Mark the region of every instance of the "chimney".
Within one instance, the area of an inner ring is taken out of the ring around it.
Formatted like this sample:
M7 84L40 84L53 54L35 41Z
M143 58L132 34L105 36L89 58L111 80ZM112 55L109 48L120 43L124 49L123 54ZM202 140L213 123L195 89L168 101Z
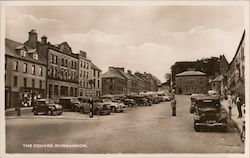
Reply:
M125 72L125 69L121 67L117 68L117 69L123 72Z
M132 74L131 70L127 70L127 74L131 75Z
M87 53L83 51L80 51L80 56L84 57L85 59L87 54Z
M109 71L113 71L113 73L115 69L114 68L114 67L109 67Z
M30 47L35 48L37 47L37 36L38 36L36 32L36 30L32 29L29 33L29 37L28 42Z
M41 44L47 44L47 37L45 35L41 37Z

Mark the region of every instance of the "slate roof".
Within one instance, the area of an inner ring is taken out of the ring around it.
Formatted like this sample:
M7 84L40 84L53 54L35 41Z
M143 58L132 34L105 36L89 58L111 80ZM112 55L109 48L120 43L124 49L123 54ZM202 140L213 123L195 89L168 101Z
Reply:
M206 76L206 74L202 72L198 71L187 71L180 73L176 74L176 77L185 76Z
M38 55L38 60L34 60L32 56L32 53L36 52L36 49L34 49L28 46L18 42L14 41L11 40L6 38L5 41L5 54L11 56L24 60L26 60L37 63L41 64L46 65L47 62L46 61L39 53L37 53ZM20 53L15 50L20 49L24 49L22 48L26 49L27 52L26 57L24 57L20 56Z
M102 78L115 78L126 79L124 77L119 74L112 71L108 71L102 75Z
M91 62L91 68L101 71L103 71L101 69L97 67L94 63Z

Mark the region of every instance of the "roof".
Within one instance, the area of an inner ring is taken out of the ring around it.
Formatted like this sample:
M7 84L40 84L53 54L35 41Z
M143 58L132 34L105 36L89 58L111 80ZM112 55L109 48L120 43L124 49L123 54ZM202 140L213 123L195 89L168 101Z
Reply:
M185 76L206 76L206 74L202 72L198 71L184 71L184 72L176 74L176 77Z
M220 100L220 97L219 96L215 96L205 95L207 96L202 96L196 97L196 100Z
M45 65L47 63L45 59L38 53L37 52L38 56L38 60L34 60L31 54L32 53L36 52L37 51L32 48L28 46L23 44L6 38L5 41L5 54L11 56L21 59L30 61L31 62L39 63ZM24 57L20 56L20 55L16 50L18 49L26 49L27 53L26 57Z
M122 71L118 71L128 79L133 80L134 78L128 74Z
M115 78L126 79L124 77L119 74L112 71L108 71L102 75L102 78Z
M101 71L102 70L98 68L95 64L91 62L91 68Z
M216 77L213 81L214 82L219 82L223 80L223 75L220 75Z

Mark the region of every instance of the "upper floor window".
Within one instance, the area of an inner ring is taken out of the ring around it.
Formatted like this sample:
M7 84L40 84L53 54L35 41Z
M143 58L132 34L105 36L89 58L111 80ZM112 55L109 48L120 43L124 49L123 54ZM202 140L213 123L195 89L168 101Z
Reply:
M28 64L24 63L23 68L23 72L26 73L27 73L27 65Z
M94 68L93 70L94 74L93 72L94 76L96 76L96 72Z
M98 78L100 78L100 72L98 70Z
M86 68L86 63L84 61L84 68Z
M53 58L54 58L53 54L50 54L50 62L53 63Z
M32 79L32 88L35 88L35 79Z
M15 61L14 64L14 71L18 71L18 61Z
M36 60L38 60L38 54L33 53L35 54L33 54L33 59Z
M71 66L72 70L74 67L74 63L75 62L71 61Z
M35 75L35 65L32 65L32 75Z
M5 69L7 69L7 58L5 58Z
M43 74L43 67L39 67L39 75L42 76Z
M89 69L89 63L87 63L87 69Z
M65 59L65 64L66 68L68 65L68 61L69 60Z
M27 53L26 51L21 49L20 51L20 55L23 57L26 57Z
M82 65L82 61L81 59L80 66L81 68L83 64Z
M55 54L54 59L54 63L57 64L58 60L57 56Z
M17 76L14 76L14 81L13 86L16 87L17 87Z
M61 61L61 65L64 66L64 58L62 58Z

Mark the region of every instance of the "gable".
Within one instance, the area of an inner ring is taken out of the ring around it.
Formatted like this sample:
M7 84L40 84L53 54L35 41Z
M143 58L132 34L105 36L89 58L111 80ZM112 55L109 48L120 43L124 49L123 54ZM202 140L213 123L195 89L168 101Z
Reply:
M72 53L72 49L71 48L68 44L67 42L63 42L63 43L59 45L59 47L60 51L67 54L71 54Z

